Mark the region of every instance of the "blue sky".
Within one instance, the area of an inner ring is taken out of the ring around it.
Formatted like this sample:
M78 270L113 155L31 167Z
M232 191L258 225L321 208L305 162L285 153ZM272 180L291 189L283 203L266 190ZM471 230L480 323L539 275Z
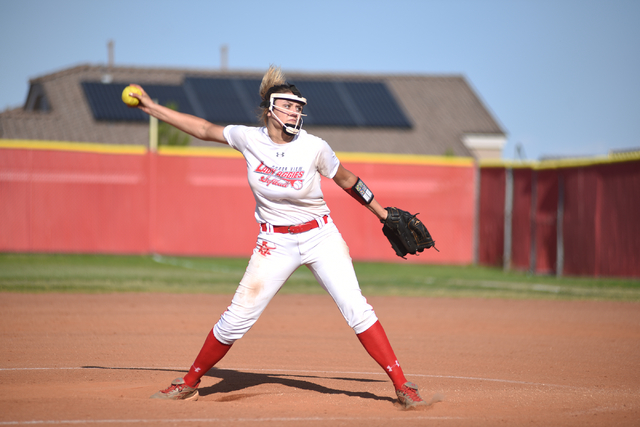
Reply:
M584 156L608 154L609 150L640 148L640 0L336 0L316 1L110 0L0 0L0 110L22 105L26 97L29 79L76 65L107 63L107 41L114 40L116 65L219 69L221 45L228 45L229 69L264 70L273 63L287 71L422 74L455 74L465 76L509 136L502 157L514 158L516 144L522 144L527 159L537 159L543 156Z

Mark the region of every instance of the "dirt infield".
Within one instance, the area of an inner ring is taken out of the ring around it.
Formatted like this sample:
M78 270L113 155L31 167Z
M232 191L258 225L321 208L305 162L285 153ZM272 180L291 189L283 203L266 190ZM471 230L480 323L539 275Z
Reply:
M0 425L101 425L368 426L487 426L502 425L609 426L640 425L640 303L570 302L380 297L369 298L388 334L408 378L420 386L424 398L439 393L445 398L425 411L400 411L392 404L395 396L387 376L365 352L328 296L277 295L255 327L233 347L225 359L204 377L198 402L172 402L149 400L149 396L183 373L192 362L207 333L230 301L230 296L200 295L136 294L85 295L1 293L0 298Z

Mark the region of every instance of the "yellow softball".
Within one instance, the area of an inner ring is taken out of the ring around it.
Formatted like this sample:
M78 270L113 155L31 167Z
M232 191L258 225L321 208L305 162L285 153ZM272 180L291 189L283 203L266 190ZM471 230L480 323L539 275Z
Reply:
M126 86L122 93L122 101L126 104L131 107L135 107L139 104L139 100L129 95L131 93L135 93L139 95L143 94L142 93L140 89L134 86Z

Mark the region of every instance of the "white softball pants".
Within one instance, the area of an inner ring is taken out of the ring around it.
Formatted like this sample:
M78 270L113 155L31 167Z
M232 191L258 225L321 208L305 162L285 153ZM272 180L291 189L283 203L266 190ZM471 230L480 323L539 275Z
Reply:
M261 231L247 268L230 305L213 328L213 332L217 340L224 344L230 345L245 335L258 319L271 300L298 267L305 265L310 269L319 283L332 297L350 327L358 334L364 332L378 320L373 309L361 292L355 273L347 245L330 218L327 224L320 221L321 227L297 234L284 234Z

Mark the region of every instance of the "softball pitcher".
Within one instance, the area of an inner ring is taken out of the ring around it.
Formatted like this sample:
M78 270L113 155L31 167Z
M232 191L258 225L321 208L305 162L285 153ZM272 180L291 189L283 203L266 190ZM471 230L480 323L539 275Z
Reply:
M208 335L200 352L186 375L173 381L169 387L150 397L159 399L194 400L199 396L197 388L203 375L225 356L235 341L243 337L258 319L270 301L297 268L304 264L310 269L321 286L331 295L347 322L371 357L384 369L393 383L400 404L407 409L428 405L420 396L416 385L407 380L373 308L362 295L347 246L331 217L321 189L321 175L329 178L364 205L384 223L389 212L377 202L369 189L356 175L344 168L328 144L302 129L304 106L308 103L296 87L287 83L281 69L271 66L264 76L260 87L262 128L233 125L222 127L197 117L177 112L154 103L140 86L141 94L130 94L140 101L137 108L199 139L227 144L241 153L246 160L248 182L256 201L255 217L260 226L255 248L230 305Z

